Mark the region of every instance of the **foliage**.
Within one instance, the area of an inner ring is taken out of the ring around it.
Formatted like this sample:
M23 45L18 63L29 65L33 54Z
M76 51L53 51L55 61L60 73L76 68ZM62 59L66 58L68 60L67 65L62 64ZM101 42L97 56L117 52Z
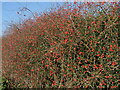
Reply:
M118 48L119 50L118 41L118 23L119 14L115 12L118 10L116 9L117 3L93 3L67 3L63 6L59 7L57 10L53 10L45 13L40 16L36 15L34 20L29 19L23 22L23 24L17 25L17 29L14 24L10 31L13 33L7 34L3 37L2 45L3 45L2 49L3 57L3 76L4 76L11 81L10 86L20 88L26 87L33 88L118 88L120 79L118 75L119 73L119 67Z
M0 90L6 90L4 89L8 88L9 84L8 86L8 80L4 77L0 77Z

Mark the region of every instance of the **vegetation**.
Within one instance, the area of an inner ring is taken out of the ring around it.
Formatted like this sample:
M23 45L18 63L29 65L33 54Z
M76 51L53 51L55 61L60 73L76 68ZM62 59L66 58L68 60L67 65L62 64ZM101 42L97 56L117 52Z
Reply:
M26 20L21 24L13 24L9 30L3 37L2 41L3 75L9 82L9 86L12 88L25 88L23 87L30 88L118 88L120 79L119 78L119 63L120 63L118 55L118 51L120 48L118 45L118 33L119 25L118 27L119 22L118 3L95 3L91 2L85 3L79 3L76 2L72 3L66 3L62 6L50 11L43 14L39 16L35 16L34 20L30 19Z

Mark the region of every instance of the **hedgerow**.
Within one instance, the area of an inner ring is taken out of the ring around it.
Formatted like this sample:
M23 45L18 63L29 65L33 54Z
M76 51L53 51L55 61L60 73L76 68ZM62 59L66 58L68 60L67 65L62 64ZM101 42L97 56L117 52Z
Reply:
M32 88L118 88L120 79L119 78L119 61L118 52L119 48L118 43L119 17L118 9L119 9L118 3L95 3L91 2L87 3L81 3L75 2L73 3L67 3L56 10L52 10L43 14L39 16L35 16L34 20L30 19L26 20L21 24L16 24L12 26L10 30L11 34L7 33L4 37L3 35L2 46L3 72L3 76L7 78L11 87L21 88L25 87Z

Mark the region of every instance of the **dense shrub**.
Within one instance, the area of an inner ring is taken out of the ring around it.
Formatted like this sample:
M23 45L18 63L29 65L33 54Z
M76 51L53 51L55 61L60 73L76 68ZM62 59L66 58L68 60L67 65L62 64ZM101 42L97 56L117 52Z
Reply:
M54 10L45 13L40 16L35 16L34 20L29 19L18 25L13 25L10 30L11 33L4 36L2 41L3 65L3 76L7 78L10 83L11 87L18 87L23 88L21 87L38 88L54 88L52 87L61 88L114 88L118 87L120 79L119 78L119 67L118 48L119 50L118 41L118 35L119 13L117 12L118 8L118 3L73 3L75 4L70 3L66 3L65 5L60 7L56 10Z

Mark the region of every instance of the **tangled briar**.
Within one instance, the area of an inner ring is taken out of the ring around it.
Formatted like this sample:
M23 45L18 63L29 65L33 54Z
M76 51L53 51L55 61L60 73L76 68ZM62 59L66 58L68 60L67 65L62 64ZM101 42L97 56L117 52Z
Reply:
M20 31L15 27L11 27L11 34L7 34L3 36L2 43L2 50L3 56L2 54L3 64L3 74L10 82L10 86L20 88L26 87L31 88L117 88L119 85L119 67L118 48L119 50L118 41L118 31L119 27L118 8L117 3L104 3L106 2L100 3L83 3L75 2L73 3L68 3L58 8L47 13L44 13L40 16L36 16L34 21L30 19L23 22L23 24L18 26ZM104 11L106 7L109 11ZM107 7L104 5L108 5Z

